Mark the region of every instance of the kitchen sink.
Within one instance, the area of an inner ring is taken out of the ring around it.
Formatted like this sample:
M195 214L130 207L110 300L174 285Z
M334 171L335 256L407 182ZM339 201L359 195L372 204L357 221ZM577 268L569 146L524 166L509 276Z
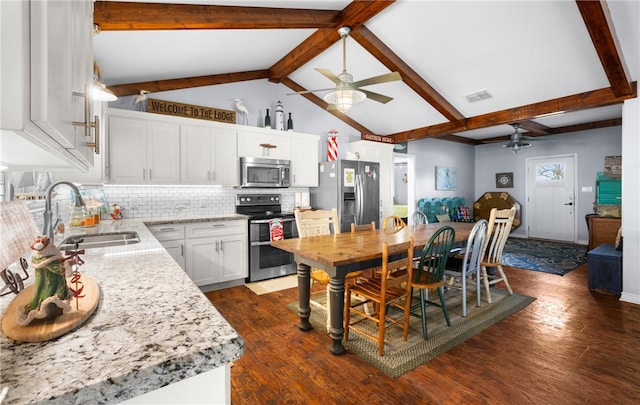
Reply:
M129 231L124 232L106 233L95 234L79 235L70 236L64 239L58 247L61 250L72 250L75 248L75 244L78 243L78 249L84 249L101 248L134 244L141 241L137 232Z

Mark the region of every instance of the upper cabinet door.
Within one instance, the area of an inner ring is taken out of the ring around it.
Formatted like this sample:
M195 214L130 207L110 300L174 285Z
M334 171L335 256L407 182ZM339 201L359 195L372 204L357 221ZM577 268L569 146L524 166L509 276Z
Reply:
M286 135L280 135L275 131L266 132L264 131L253 131L249 129L238 131L238 157L268 158L273 159L282 159L291 160L291 151L290 138Z
M211 183L212 169L213 165L212 160L214 145L214 131L211 127L191 125L180 125L181 149L181 184L190 184L203 185Z
M296 136L291 139L291 187L317 187L319 182L318 171L318 149L319 137L314 135L307 136Z
M147 126L147 182L154 184L180 184L180 129L178 124L162 122L148 121Z
M93 150L86 144L93 140L93 131L86 131L82 128L74 127L73 122L85 122L91 119L90 113L85 114L85 87L92 82L92 33L91 29L92 17L92 2L86 1L30 1L30 82L30 119L44 132L86 166L93 167Z
M146 178L147 122L133 118L112 116L109 119L109 151L110 163L108 167L109 179L110 183L117 184L142 184L146 182Z

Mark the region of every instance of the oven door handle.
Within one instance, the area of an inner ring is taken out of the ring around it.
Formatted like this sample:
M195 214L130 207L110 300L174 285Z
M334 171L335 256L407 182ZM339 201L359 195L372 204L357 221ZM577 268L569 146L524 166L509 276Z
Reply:
M263 242L250 242L250 245L251 247L256 246L267 246L271 245L271 241L267 241Z
M270 219L265 219L261 220L250 220L249 224L267 224L272 220ZM285 218L284 217L283 222L291 222L295 221L295 218Z

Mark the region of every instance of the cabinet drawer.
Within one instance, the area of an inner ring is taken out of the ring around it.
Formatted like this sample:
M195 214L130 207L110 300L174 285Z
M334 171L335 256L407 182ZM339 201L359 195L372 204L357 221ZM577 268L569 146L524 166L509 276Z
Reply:
M158 241L164 241L184 239L185 235L185 225L171 224L164 224L160 225L152 225L148 226L148 228Z
M186 224L186 238L188 239L193 238L215 236L224 236L232 234L240 234L247 233L247 222L243 220L233 220L229 221L214 221Z

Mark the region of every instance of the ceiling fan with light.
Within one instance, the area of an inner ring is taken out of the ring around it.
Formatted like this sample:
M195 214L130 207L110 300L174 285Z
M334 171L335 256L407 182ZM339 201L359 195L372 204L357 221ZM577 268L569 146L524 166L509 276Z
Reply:
M346 39L349 35L351 30L349 27L341 27L338 31L342 39L343 45L343 72L337 76L327 69L316 68L314 69L336 84L336 88L331 88L303 91L289 94L301 94L330 91L324 95L324 99L329 105L328 110L336 108L344 113L350 110L352 105L360 102L367 98L385 104L394 98L363 89L361 87L377 84L401 80L401 75L397 72L393 72L353 82L353 75L347 72L346 67Z
M519 131L520 127L520 123L509 124L514 128L515 132L511 136L510 141L506 144L501 146L504 148L508 148L515 154L522 149L523 149L532 145L528 142L529 138L525 138Z

